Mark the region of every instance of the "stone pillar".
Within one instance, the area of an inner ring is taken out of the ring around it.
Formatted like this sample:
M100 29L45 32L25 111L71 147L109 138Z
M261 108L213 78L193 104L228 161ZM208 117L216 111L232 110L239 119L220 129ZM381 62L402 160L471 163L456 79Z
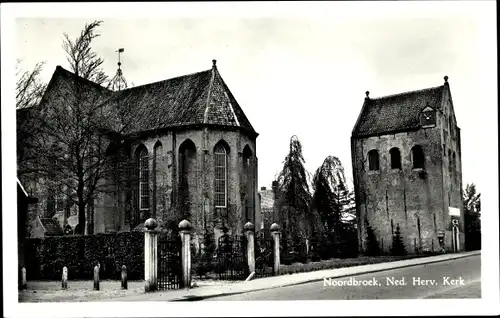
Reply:
M274 264L273 271L274 275L278 275L279 273L280 257L280 237L279 226L275 223L273 223L270 228L270 231L272 235L274 243L274 251L273 249L274 255Z
M182 243L181 257L182 267L182 282L184 288L191 288L191 251L190 247L191 235L191 231L192 227L189 221L184 220L179 223L179 227Z
M247 222L244 226L244 228L247 240L247 258L249 271L249 275L255 272L255 252L254 235L255 227L251 222Z
M144 277L145 281L145 292L151 292L157 290L157 233L156 228L158 227L158 223L154 218L150 218L144 223L145 229L145 239L144 260L145 262L144 267L145 273Z

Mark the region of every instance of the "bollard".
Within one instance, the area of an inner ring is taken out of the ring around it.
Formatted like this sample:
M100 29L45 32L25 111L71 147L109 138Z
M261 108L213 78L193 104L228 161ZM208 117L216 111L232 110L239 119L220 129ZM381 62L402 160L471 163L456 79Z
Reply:
M94 287L93 289L97 291L99 290L99 267L97 264L94 268Z
M62 279L62 289L67 289L68 274L68 270L66 266L64 268L63 266Z
M128 288L127 283L127 269L125 265L122 266L121 281L121 288L125 290Z
M27 287L26 269L25 267L22 267L21 272L21 287L22 289L26 289Z

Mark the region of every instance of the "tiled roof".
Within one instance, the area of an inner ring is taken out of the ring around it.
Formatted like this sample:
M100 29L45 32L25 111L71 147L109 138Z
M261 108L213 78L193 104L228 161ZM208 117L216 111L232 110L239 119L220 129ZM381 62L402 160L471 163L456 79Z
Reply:
M196 125L214 125L239 128L252 134L256 133L246 116L220 75L214 63L212 69L145 85L134 87L117 92L113 92L99 85L76 76L58 65L52 79L56 86L71 79L77 79L86 88L89 95L99 96L99 103L103 103L106 114L117 114L119 109L129 118L127 126L120 125L116 117L111 127L103 127L126 134L137 133L159 129Z
M420 127L419 116L420 113L427 105L435 109L440 109L445 85L436 87L377 98L366 98L357 122L352 133L352 137L359 137L384 134L385 133L397 132L415 129Z
M45 229L45 234L46 236L55 235L60 235L64 234L59 224L56 219L50 218L40 218L40 220L42 224Z
M273 190L269 189L270 190L260 190L259 192L261 199L261 204L260 202L261 209L273 209L275 199L274 196Z

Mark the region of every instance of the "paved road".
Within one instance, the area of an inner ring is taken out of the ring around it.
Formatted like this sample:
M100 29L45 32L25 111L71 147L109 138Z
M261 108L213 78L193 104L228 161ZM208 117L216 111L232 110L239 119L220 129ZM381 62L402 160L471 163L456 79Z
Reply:
M326 283L323 281L247 293L223 297L210 298L206 301L249 300L337 300L360 299L408 299L439 298L443 299L462 298L481 298L481 276L480 255L459 259L392 270L337 279L333 279ZM338 286L344 284L352 284L356 283L366 284L366 286Z

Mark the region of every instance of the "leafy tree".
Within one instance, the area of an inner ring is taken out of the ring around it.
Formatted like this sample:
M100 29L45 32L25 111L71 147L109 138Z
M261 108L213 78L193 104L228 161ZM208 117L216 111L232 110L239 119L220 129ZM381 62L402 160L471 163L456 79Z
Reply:
M304 166L305 161L302 152L302 146L297 136L292 136L290 140L289 152L284 161L282 170L279 174L278 179L278 196L277 201L279 220L284 239L284 244L287 245L288 237L292 242L297 235L303 239L310 236L313 229L319 222L318 214L310 209L311 197L308 181L308 174Z
M467 250L475 250L481 248L481 224L480 217L481 203L480 198L481 194L477 192L476 187L474 183L470 184L467 184L464 192L463 193L463 204L465 227L465 244Z
M391 254L397 256L406 255L406 251L402 237L400 229L399 223L398 223L394 234L393 237L391 249Z

